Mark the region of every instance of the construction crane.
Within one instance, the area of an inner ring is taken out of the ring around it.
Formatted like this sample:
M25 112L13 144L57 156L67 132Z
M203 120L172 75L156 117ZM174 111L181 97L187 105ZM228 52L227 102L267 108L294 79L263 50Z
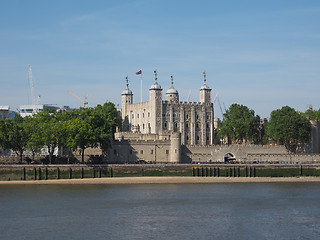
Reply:
M87 95L102 105L103 105L103 103L93 96L89 94L87 94Z
M213 103L214 105L218 97L218 93L217 93L214 98Z
M190 89L187 97L187 101L190 102L191 92L191 91Z
M86 100L83 100L75 94L69 90L68 91L68 92L77 98L82 102L83 102L83 107L86 108L87 103L88 105L87 98L86 96L85 99Z
M224 120L224 115L220 102L219 98L217 98L220 110L222 115L222 119Z
M32 69L30 63L28 66L29 79L30 89L31 91L32 105L35 105L36 103L34 92L34 85L32 75Z

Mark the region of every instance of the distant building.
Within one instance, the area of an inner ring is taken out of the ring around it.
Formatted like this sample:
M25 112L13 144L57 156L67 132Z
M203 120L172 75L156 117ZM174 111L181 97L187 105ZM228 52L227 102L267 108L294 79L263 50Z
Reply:
M20 114L22 117L31 116L36 113L40 112L47 108L47 109L56 111L60 109L60 108L54 105L44 104L38 104L36 105L21 105L20 108Z
M8 106L0 106L0 120L3 120L9 117L10 111L10 107Z

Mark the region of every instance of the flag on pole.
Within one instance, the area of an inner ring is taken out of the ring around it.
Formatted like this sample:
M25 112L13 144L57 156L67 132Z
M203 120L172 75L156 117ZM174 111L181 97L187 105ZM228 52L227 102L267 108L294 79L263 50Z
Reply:
M136 75L138 75L142 74L142 70L138 70L140 71L136 72Z

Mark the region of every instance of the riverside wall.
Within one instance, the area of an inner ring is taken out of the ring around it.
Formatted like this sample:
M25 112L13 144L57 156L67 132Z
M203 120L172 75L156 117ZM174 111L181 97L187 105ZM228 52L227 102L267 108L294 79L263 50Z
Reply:
M258 145L231 145L229 146L223 145L203 146L193 145L182 145L180 152L180 163L224 163L229 162L249 164L257 163L304 164L320 163L320 154L296 154L288 153L284 146ZM84 163L127 163L131 164L141 161L149 163L174 163L170 161L170 154L172 150L170 141L156 140L144 140L142 141L125 141L117 142L108 150L107 157L103 157L100 149L87 149L85 152ZM70 163L81 163L81 155L74 153L68 160L67 155L63 158L55 156L53 163L61 164ZM13 164L20 164L20 159L18 156L0 155L0 165ZM48 156L34 156L35 163L43 163L44 157L48 162ZM31 155L23 157L22 163L24 164L33 159Z

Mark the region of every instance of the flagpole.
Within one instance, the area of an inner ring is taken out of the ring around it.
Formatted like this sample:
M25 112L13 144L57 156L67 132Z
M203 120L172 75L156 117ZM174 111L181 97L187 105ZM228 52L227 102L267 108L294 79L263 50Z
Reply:
M141 73L141 103L142 101L142 71Z

